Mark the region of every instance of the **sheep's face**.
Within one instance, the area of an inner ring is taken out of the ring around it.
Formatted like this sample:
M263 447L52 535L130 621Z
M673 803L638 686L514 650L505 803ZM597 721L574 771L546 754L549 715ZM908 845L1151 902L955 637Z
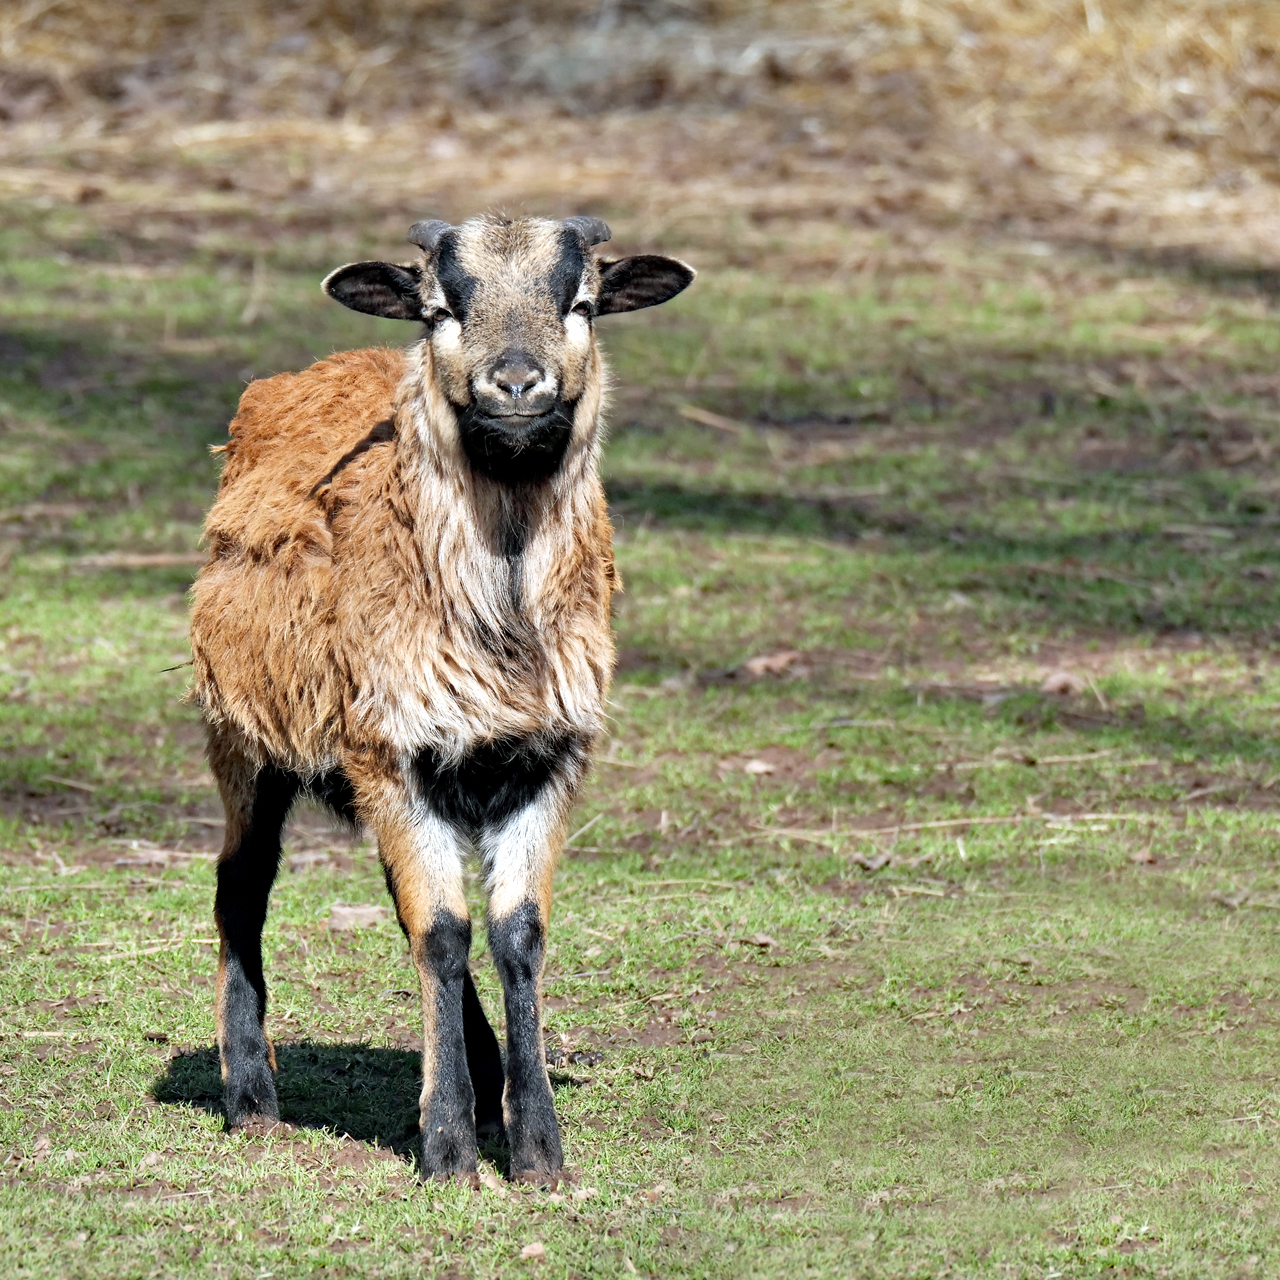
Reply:
M596 316L655 305L671 298L691 282L695 273L682 262L650 255L613 261L594 258L590 246L610 237L607 226L595 219L544 220L478 217L455 227L436 222L415 224L410 237L424 249L424 259L408 268L386 263L354 263L335 272L323 283L328 294L351 308L388 317L423 321L431 354L430 367L438 387L453 408L460 446L475 469L505 484L543 481L559 467L576 431L593 430L602 372L593 329ZM591 411L579 416L579 404Z

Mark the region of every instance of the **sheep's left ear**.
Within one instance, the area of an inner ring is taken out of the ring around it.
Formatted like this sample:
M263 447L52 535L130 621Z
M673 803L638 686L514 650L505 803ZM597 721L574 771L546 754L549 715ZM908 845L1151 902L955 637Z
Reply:
M695 278L696 272L686 264L677 260L655 255L640 255L613 261L601 260L602 280L596 308L599 315L631 311L662 304L683 291Z
M353 310L386 318L415 321L424 319L419 291L420 273L416 267L408 267L382 262L355 262L339 268L323 279L322 288L326 294Z

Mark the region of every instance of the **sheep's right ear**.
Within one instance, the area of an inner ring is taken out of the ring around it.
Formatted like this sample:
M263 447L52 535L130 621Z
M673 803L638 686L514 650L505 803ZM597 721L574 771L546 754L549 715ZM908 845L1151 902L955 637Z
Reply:
M419 321L424 318L419 292L420 274L416 267L406 267L384 262L370 261L353 263L339 268L326 277L322 283L324 292L345 306L357 311L391 319Z

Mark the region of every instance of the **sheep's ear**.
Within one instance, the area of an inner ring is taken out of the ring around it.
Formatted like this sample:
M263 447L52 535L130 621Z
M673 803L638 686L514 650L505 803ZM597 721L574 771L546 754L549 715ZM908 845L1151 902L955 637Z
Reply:
M384 262L371 261L353 263L339 268L326 277L322 283L324 292L345 306L357 311L392 319L419 321L424 318L419 291L420 275L417 268L401 266Z
M613 261L601 260L602 280L596 308L598 315L632 311L664 303L685 289L695 278L696 272L686 264L677 260L655 255L640 255Z

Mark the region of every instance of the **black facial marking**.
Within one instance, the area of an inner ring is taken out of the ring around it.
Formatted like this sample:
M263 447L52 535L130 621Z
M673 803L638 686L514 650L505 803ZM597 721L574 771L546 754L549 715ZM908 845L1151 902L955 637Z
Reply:
M536 417L491 416L482 412L476 403L455 408L462 445L469 461L476 471L499 483L509 485L536 484L549 479L561 465L572 434L576 403L558 398L549 411Z
M476 1171L477 1162L475 1109L476 1099L469 1070L465 1028L466 988L471 982L467 966L472 929L468 919L441 911L420 943L420 963L435 977L435 1017L434 1036L435 1080L422 1115L421 1156L424 1177Z
M269 765L259 772L249 825L234 852L218 864L214 913L226 948L222 994L222 1060L224 1072L224 1099L227 1125L234 1128L252 1115L278 1119L278 1107L263 1026L267 1002L261 950L261 938L271 889L278 871L282 828L301 785L297 776Z
M462 267L458 258L455 237L452 233L446 233L440 240L435 259L435 273L449 308L459 323L465 324L478 281Z
M310 496L314 497L320 490L333 481L342 470L352 462L378 444L392 442L395 438L395 424L393 419L386 419L376 424L364 438L338 460L326 475L317 482L310 491Z
M424 799L437 815L463 830L476 831L484 826L499 825L514 813L528 806L555 777L580 772L586 763L587 743L581 734L568 733L560 735L504 738L475 748L457 763L445 763L434 749L426 748L414 760L414 769Z
M512 1177L532 1173L556 1173L563 1167L563 1154L546 1065L538 998L538 983L546 940L536 904L528 902L506 917L489 920L488 935L493 958L503 984L508 1038L506 1069L506 1106Z
M557 305L561 318L567 315L581 283L586 263L582 240L579 234L570 228L562 228L559 234L560 246L560 257L548 280L548 285Z

